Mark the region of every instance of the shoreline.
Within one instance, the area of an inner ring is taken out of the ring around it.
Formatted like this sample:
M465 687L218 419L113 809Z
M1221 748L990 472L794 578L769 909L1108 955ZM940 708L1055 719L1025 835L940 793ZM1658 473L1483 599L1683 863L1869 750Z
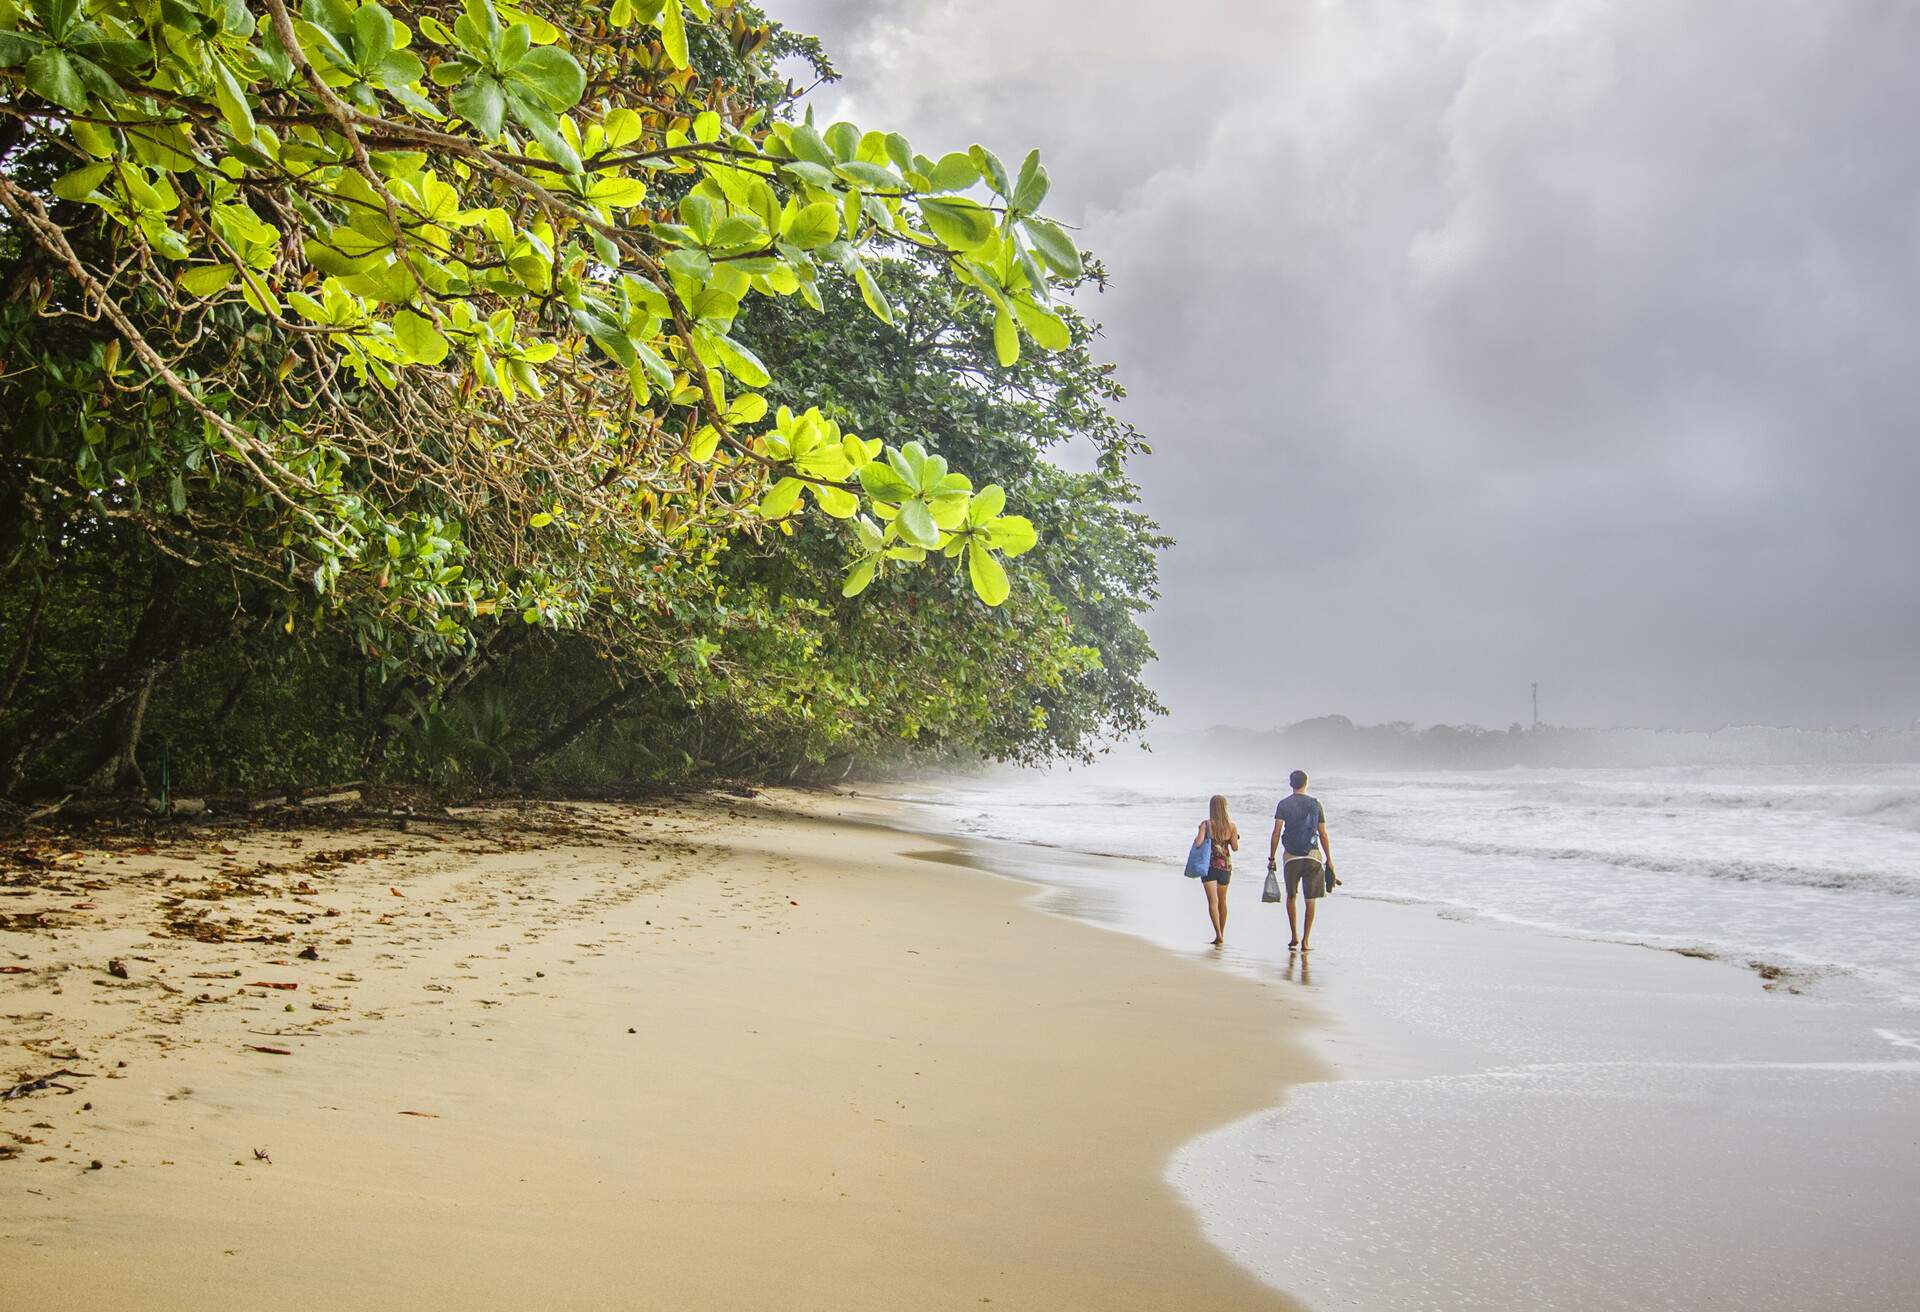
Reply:
M0 934L0 1003L6 1073L83 1069L75 1096L44 1089L0 1106L13 1160L0 1162L7 1301L117 1308L606 1306L719 1307L1297 1307L1213 1248L1163 1175L1192 1136L1258 1112L1286 1085L1325 1074L1297 1043L1301 1011L1251 984L1026 906L1027 892L987 869L956 877L966 844L885 826L869 799L779 793L774 801L488 808L454 833L308 829L220 835L198 856L140 842L56 862L59 893L6 899L0 912L48 911L40 929Z
M1166 1170L1218 1250L1315 1308L1418 1309L1446 1306L1575 1306L1599 1310L1726 1303L1785 1312L1812 1305L1890 1312L1920 1280L1920 1254L1907 1244L1920 1194L1920 1034L1911 1010L1769 972L1757 964L1475 915L1439 902L1339 893L1323 911L1311 959L1286 954L1284 912L1259 904L1257 880L1237 879L1225 952L1199 947L1200 900L1169 862L1120 860L969 834L987 863L1038 887L1039 906L1265 985L1280 1003L1307 999L1300 1039L1333 1075L1292 1085L1265 1109L1194 1137Z

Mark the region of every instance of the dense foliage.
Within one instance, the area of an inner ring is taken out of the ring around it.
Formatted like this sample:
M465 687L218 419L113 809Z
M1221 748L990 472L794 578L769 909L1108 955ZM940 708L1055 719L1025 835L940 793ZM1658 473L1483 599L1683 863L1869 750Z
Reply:
M1049 183L1036 155L1012 171L982 147L929 158L896 135L796 118L777 61L822 56L751 7L696 0L426 4L212 0L0 0L1 396L13 420L0 457L0 788L140 786L158 758L186 786L247 789L373 775L595 781L820 768L926 750L1030 759L1090 752L1153 714L1135 611L1152 597L1158 533L1136 513L1124 463L1142 444L1105 409L1118 390L1087 350L1091 330L1057 295L1087 276L1073 241L1039 213ZM1088 472L1069 473L1044 455L1071 438L1088 443Z

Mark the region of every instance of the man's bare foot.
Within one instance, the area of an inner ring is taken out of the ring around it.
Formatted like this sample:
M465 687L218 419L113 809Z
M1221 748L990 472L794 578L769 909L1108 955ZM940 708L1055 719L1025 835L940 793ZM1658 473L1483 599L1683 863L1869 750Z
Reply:
M1222 946L1225 940L1221 937L1216 937L1210 941L1212 946Z
M1287 946L1290 950L1297 949L1299 945L1297 940L1290 940Z
M1303 954L1307 953L1310 950L1308 945L1304 942L1299 945L1298 951Z

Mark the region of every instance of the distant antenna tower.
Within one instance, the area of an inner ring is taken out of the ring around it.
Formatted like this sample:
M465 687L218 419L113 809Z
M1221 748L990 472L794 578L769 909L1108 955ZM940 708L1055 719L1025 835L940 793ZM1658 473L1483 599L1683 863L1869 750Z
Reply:
M1540 684L1536 681L1531 684L1532 700L1532 727L1537 729L1540 723L1538 693Z

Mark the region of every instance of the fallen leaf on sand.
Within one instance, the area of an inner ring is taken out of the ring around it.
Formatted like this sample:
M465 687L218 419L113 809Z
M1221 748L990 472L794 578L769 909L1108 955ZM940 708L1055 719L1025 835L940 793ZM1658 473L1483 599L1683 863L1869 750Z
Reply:
M255 981L249 986L280 990L295 990L299 985L295 982L285 982Z
M412 1110L402 1110L397 1114L423 1118L438 1118L438 1114Z
M279 1047L263 1045L245 1045L249 1050L272 1055L293 1055L291 1050Z
M97 909L97 904L90 902L74 903L71 909L76 910L88 910Z
M30 968L28 967L10 965L8 966L0 967L0 974L21 974L30 973Z
M397 887L390 886L389 891L392 896L399 897L404 897L405 895L398 890Z

